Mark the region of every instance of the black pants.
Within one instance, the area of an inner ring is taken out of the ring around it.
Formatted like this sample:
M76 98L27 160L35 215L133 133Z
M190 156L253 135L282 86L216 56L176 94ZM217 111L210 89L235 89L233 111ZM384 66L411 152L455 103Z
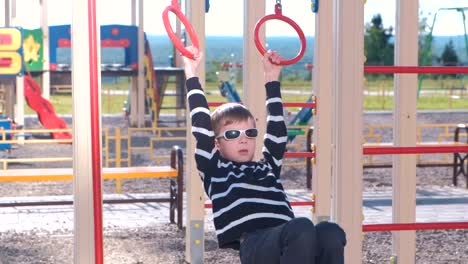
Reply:
M285 224L275 227L258 230L247 234L240 246L240 256L242 264L325 264L344 264L344 249L346 242L346 237L345 233L341 227L334 223L324 222L315 225L307 218L302 217L293 219Z

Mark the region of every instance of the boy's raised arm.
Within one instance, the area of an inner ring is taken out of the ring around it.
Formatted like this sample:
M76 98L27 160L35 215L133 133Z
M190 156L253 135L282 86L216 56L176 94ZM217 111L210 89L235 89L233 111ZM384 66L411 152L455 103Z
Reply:
M211 125L210 113L204 91L195 73L199 64L203 58L203 54L193 47L187 47L187 49L193 53L195 58L194 60L189 58L183 57L184 63L184 71L186 76L187 96L191 119L191 132L196 140L196 144L195 157L198 169L202 171L206 170L211 164L213 156L215 152L214 137L215 136Z
M264 157L272 167L276 177L279 177L281 169L283 157L286 150L287 134L287 130L283 115L283 107L281 95L279 77L282 67L279 63L283 58L276 52L272 51L269 51L265 53L263 60L266 94L267 119L266 134L264 140L264 146L262 150Z
M184 69L185 75L187 80L193 77L196 77L196 72L198 67L200 63L203 58L203 53L201 52L196 48L192 46L185 48L192 53L193 53L194 57L194 59L186 58L188 57L182 56L182 57L184 64Z
M281 55L275 51L268 50L265 54L262 60L264 68L264 73L265 83L271 82L274 81L279 81L279 77L282 69L282 66L279 64L283 59Z

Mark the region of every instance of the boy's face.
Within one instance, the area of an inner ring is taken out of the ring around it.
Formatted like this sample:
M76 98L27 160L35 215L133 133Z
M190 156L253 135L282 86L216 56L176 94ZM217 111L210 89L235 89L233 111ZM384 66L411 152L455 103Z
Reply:
M225 131L233 130L244 131L250 129L255 128L255 123L253 119L249 118L248 120L244 121L236 122L225 125L222 126L218 135L216 135L215 145L220 152L223 157L229 160L237 162L243 162L252 161L255 153L256 143L256 138L248 137L250 131L240 133L240 136L234 139L227 140L226 138L217 136L224 135Z

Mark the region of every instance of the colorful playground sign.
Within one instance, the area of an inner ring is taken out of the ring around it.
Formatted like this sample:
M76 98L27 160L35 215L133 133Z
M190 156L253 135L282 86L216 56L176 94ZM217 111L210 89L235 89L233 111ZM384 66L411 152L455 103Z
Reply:
M32 30L23 29L23 48L24 60L26 67L27 71L43 71L43 64L44 60L43 55L43 33L41 28Z
M22 34L19 28L0 28L0 75L17 75L22 74L23 70L22 63Z

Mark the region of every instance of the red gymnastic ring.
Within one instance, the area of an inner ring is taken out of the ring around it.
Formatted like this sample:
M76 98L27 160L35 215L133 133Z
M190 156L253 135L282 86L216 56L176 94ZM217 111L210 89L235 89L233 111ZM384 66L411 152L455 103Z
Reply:
M259 20L256 24L254 32L254 38L255 44L257 48L262 55L262 56L266 53L266 49L262 45L260 41L258 36L260 28L266 21L275 19L280 20L285 22L295 29L300 39L301 43L301 49L297 55L293 59L281 61L279 64L282 65L288 65L293 64L299 61L304 55L306 46L306 42L304 34L300 27L291 19L287 17L282 15L281 8L281 4L275 4L275 14L268 15Z
M172 4L165 9L162 14L163 22L167 33L172 42L178 51L183 55L189 58L194 59L194 54L187 50L181 41L174 32L169 21L168 14L169 11L174 13L181 21L185 27L194 47L199 48L199 43L198 38L192 26L188 20L185 16L181 11L177 0L172 0Z

